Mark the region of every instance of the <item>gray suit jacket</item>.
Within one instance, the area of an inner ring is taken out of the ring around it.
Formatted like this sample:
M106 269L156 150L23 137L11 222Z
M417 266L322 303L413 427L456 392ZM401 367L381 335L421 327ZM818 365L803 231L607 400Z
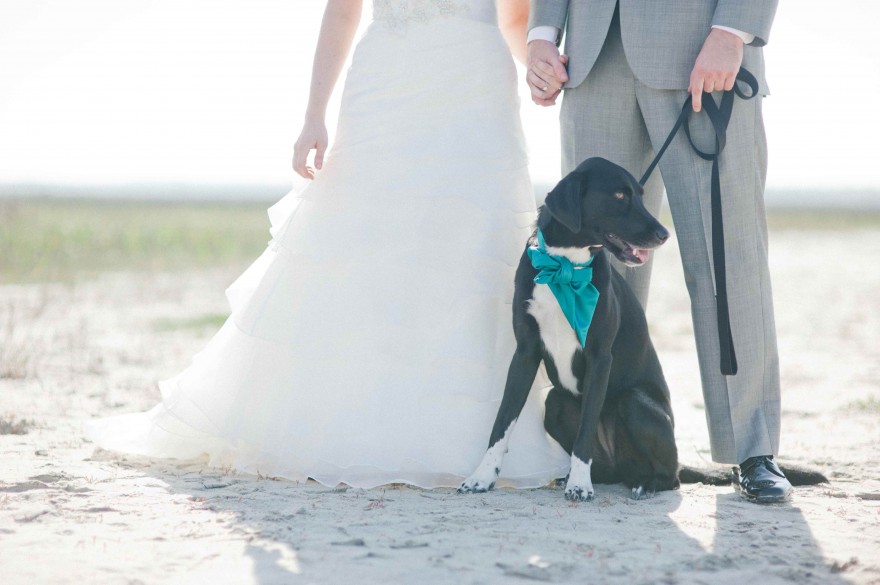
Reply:
M743 65L757 77L763 94L767 94L762 47L767 43L778 0L619 0L621 33L626 57L631 69L640 81L652 88L687 90L695 60L712 25L727 26L755 35L755 40L744 48ZM529 27L548 25L565 31L565 51L569 56L569 81L565 87L576 87L587 77L601 50L618 0L532 0Z

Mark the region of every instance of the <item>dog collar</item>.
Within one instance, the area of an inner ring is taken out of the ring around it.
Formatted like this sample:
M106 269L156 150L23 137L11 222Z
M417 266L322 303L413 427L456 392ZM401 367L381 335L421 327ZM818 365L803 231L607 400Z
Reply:
M536 284L546 284L554 295L564 315L580 341L584 348L588 331L595 311L599 296L599 291L592 283L592 259L583 263L574 263L564 256L548 254L542 230L538 228L536 233L538 246L530 246L527 250L532 266L539 272L533 279Z

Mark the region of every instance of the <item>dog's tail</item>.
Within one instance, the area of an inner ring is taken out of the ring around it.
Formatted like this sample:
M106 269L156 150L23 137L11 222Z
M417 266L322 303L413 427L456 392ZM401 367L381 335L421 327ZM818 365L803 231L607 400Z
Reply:
M734 480L734 474L731 468L699 468L683 465L679 471L679 479L681 483L702 483L715 486L730 485ZM799 465L782 463L777 462L779 467L793 486L799 486L814 485L822 483L829 483L827 477L820 471Z

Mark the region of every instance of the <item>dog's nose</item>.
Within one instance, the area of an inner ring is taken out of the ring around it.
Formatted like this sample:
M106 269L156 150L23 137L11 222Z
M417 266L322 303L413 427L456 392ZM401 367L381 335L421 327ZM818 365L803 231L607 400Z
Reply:
M661 226L656 232L656 236L658 240L662 243L668 239L670 234L669 234L668 230Z

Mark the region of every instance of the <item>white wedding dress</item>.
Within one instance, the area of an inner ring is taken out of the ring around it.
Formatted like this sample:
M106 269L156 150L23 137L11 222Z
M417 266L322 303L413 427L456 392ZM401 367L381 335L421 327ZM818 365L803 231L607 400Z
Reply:
M272 239L266 251L226 291L233 311L227 322L184 372L160 385L163 401L150 411L93 421L87 433L102 448L151 456L187 459L208 456L210 464L265 475L367 488L396 481L424 487L456 486L481 462L503 391L508 365L515 348L511 323L513 276L536 210L519 118L515 67L496 24L493 0L374 0L374 20L357 47L344 89L337 135L322 172L301 193L291 193L269 210ZM498 485L537 487L568 473L569 457L542 429L544 391L536 385L513 433Z

